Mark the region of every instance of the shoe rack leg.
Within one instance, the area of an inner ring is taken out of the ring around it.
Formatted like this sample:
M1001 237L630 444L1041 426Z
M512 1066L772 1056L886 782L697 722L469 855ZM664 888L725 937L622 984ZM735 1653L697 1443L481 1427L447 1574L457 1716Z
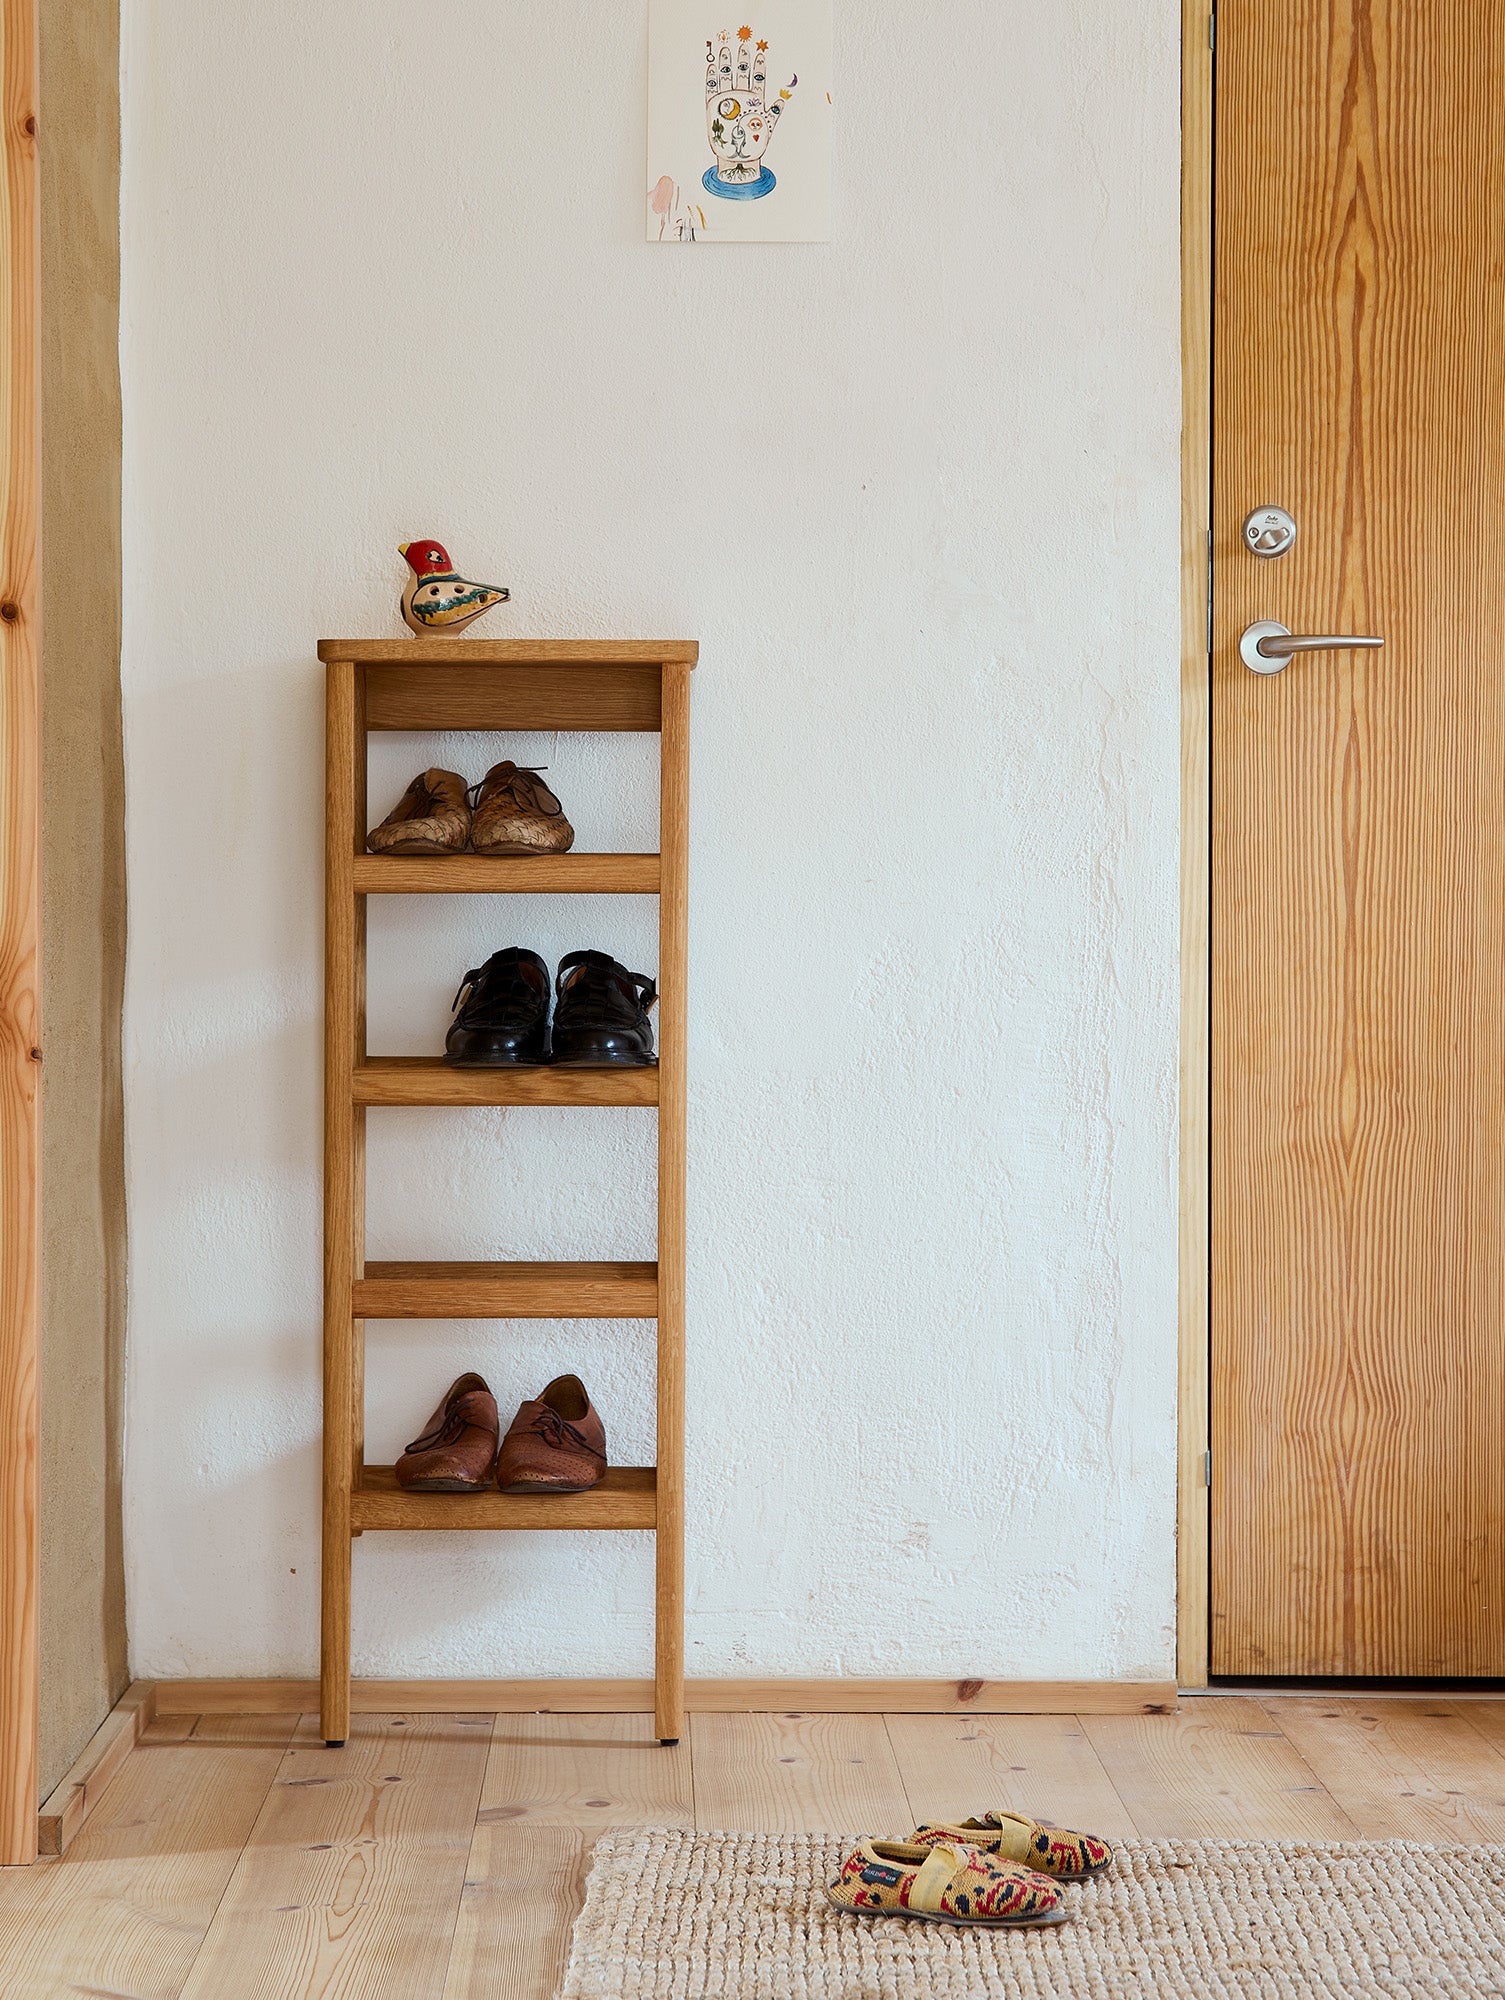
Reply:
M365 734L361 679L350 662L330 662L327 689L326 854L325 1175L323 1386L323 1503L321 1589L321 1730L326 1742L341 1743L348 1738L350 1696L351 1501L360 1426L356 1419L361 1333L351 1319L352 1285L364 1262L364 1110L353 1105L353 1067L365 1046L365 908L354 892L353 859L365 826Z
M684 1728L684 1501L683 1446L684 1417L687 926L689 667L666 663L662 678L660 849L661 855L658 1176L657 1468L655 1666L656 1732L663 1743L677 1742Z

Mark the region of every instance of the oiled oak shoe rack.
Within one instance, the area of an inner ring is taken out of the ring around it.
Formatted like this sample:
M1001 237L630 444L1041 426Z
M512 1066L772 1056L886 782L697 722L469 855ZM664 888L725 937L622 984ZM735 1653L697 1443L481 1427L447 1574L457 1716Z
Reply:
M652 1529L656 1536L655 1696L657 1735L668 1743L681 1737L683 1716L683 1475L688 737L689 677L699 649L691 642L399 640L319 642L327 677L324 1384L321 1723L326 1742L342 1743L349 1733L352 1540L370 1529ZM366 1046L366 900L371 894L651 893L660 897L658 1065L636 1069L450 1068L440 1059L372 1056ZM577 1495L452 1495L403 1492L391 1466L367 1465L363 1446L366 1319L655 1317L657 1324L657 1465L610 1469L597 1487ZM641 1106L658 1112L658 1218L656 1263L367 1263L365 1255L365 1118L370 1106ZM655 854L570 853L549 857L396 857L367 855L367 734L373 731L656 731L660 737L660 851Z

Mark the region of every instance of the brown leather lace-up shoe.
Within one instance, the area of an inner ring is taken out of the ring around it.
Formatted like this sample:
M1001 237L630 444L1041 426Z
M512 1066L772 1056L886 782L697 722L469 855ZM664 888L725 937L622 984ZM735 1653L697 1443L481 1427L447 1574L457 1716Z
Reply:
M553 792L541 782L537 769L517 766L509 759L493 766L469 794L472 806L471 841L475 853L495 855L527 855L567 852L572 845L575 833Z
M367 847L373 853L407 855L457 854L464 852L471 830L471 813L464 780L458 773L432 767L415 777L392 812L367 837Z
M480 1374L465 1373L454 1382L422 1435L407 1446L395 1469L398 1484L406 1490L425 1492L479 1492L488 1488L498 1449L499 1419L495 1399Z
M497 1467L497 1484L503 1492L579 1492L596 1485L607 1469L605 1430L578 1376L564 1375L551 1382L537 1399L522 1403L503 1441Z

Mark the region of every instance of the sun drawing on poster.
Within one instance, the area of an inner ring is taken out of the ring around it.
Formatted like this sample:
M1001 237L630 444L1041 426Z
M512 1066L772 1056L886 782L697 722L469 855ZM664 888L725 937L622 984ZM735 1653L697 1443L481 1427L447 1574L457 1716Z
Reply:
M723 30L715 43L706 41L706 111L708 136L715 160L703 175L702 184L708 193L727 200L753 200L768 195L778 182L763 160L775 128L798 81L797 73L770 101L767 91L767 42L759 38L754 45L752 28L745 25L737 29L735 62L729 32Z

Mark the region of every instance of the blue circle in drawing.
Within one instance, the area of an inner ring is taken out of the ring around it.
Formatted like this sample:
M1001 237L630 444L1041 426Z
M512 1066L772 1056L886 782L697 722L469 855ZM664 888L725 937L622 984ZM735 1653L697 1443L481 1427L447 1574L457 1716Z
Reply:
M770 192L776 185L776 176L765 166L761 167L758 178L752 182L730 183L721 180L715 167L708 168L703 175L702 186L711 194L724 199L737 200L750 200L760 198Z

